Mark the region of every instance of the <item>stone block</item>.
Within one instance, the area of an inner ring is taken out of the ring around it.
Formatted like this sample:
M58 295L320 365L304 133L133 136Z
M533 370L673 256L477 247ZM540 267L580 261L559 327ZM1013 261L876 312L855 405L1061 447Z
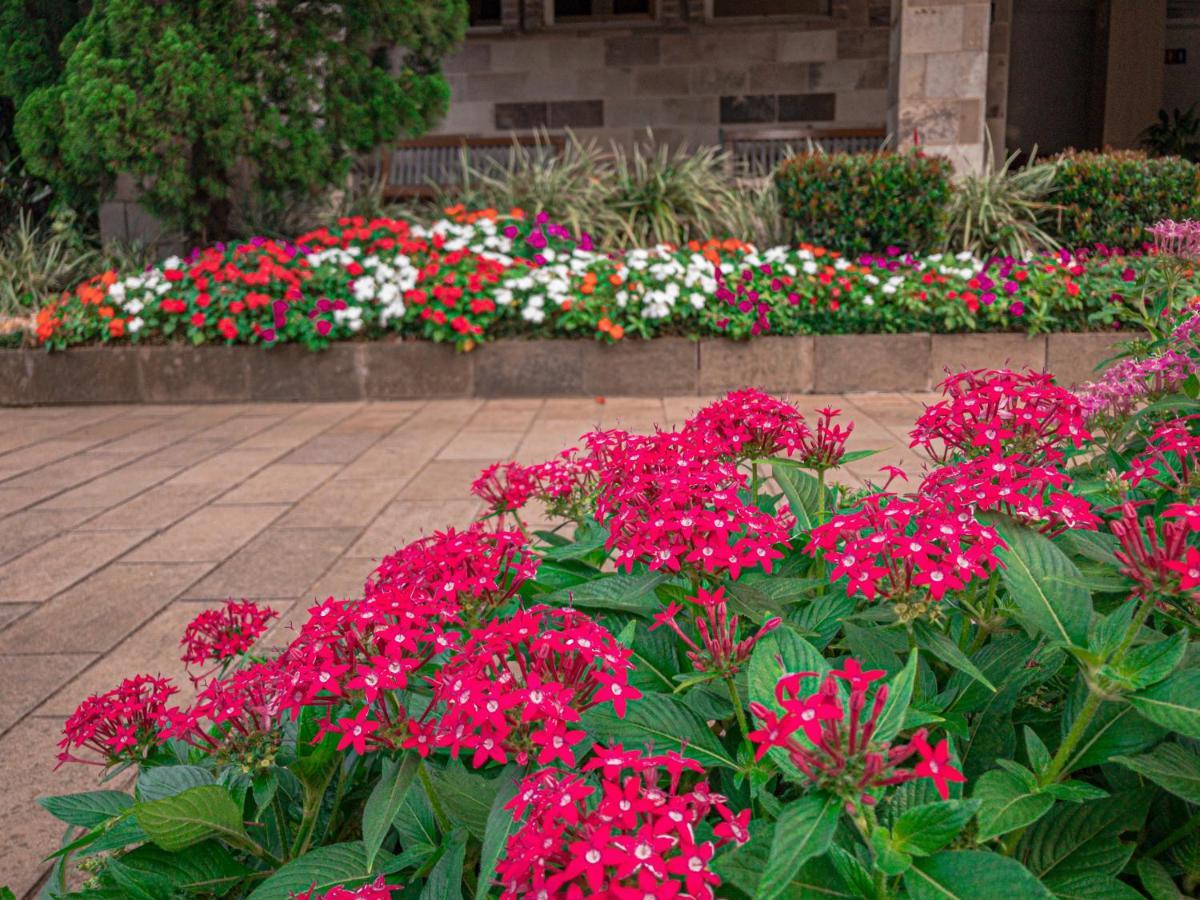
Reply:
M472 354L474 369L474 395L484 397L501 397L578 395L583 393L583 348L586 342L575 340L501 340L482 346Z
M837 31L836 59L863 59L887 57L889 50L890 28L844 28Z
M600 100L576 100L574 101L558 101L549 103L548 122L550 128L589 128L604 127L604 102Z
M285 344L268 348L256 348L245 354L248 371L247 375L249 395L256 401L291 401L314 402L356 400L363 398L362 354L366 344L340 342L320 351L312 351L299 344Z
M720 97L720 121L724 124L760 123L776 121L777 101L775 95L733 95Z
M780 62L812 62L831 61L838 58L838 31L831 29L825 30L793 31L780 33L777 38L778 44L778 58Z
M941 6L911 3L905 5L901 13L901 32L902 54L955 52L963 49L964 7L958 4Z
M785 337L765 336L743 342L718 338L702 340L699 349L699 393L704 395L749 387L758 387L769 392L807 393L813 391L813 364L814 342L812 336L791 336Z
M677 66L660 66L652 68L639 68L634 71L634 89L636 94L642 96L671 96L688 95L690 88L690 71L687 67Z
M932 54L927 57L925 67L925 93L931 99L954 98L976 98L985 96L987 88L988 57L984 52L963 51L954 53Z
M697 393L698 380L698 343L682 338L658 338L651 341L626 341L613 345L586 343L583 348L583 392L590 395L619 396L625 395L642 396Z
M151 403L242 402L253 399L249 389L250 360L253 355L268 352L258 347L195 347L182 345L136 347L135 351L140 377L142 401Z
M128 240L128 228L126 220L126 202L118 200L111 200L100 203L98 213L100 234L102 242L124 241Z
M886 90L856 90L837 93L836 106L836 121L842 124L867 127L882 127L885 123L888 107Z
M838 61L810 64L809 77L809 89L816 91L831 91L861 88L870 70L870 61L864 60L836 60Z
M1132 338L1132 334L1120 332L1095 332L1091 333L1053 333L1047 336L1047 370L1053 374L1060 385L1069 386L1092 381L1099 377L1098 366L1115 356L1119 344Z
M364 343L365 397L372 400L387 400L441 396L463 397L471 395L473 380L473 358L471 354L459 353L452 346L422 341L400 342L402 341Z
M491 60L492 42L480 40L467 40L444 58L442 65L443 70L448 74L454 74L474 72L483 72L491 70Z
M530 97L529 88L531 77L529 72L515 72L489 73L473 73L466 76L466 89L462 96L467 101L508 101L538 99L537 93ZM540 87L540 82L534 82L533 88Z
M505 40L497 40L492 44L490 70L494 72L551 72L551 41L537 38L519 36Z
M992 368L1030 369L1042 372L1046 366L1046 339L1044 335L1006 334L934 334L931 343L931 381L936 385L948 372L955 372L967 369Z
M605 66L622 66L655 65L659 63L661 58L659 40L655 35L633 34L609 38L605 43Z
M807 63L759 63L751 66L749 70L749 89L751 93L797 93L807 90L809 81L810 67Z
M832 393L873 391L928 390L930 367L930 336L926 334L899 334L895 335L820 335L815 338L815 361L814 390L818 393Z
M605 66L605 43L602 37L585 36L578 33L548 39L550 65L555 72L565 75L567 71L588 68L600 69Z
M745 93L749 79L748 71L744 68L709 66L697 66L689 68L689 89L691 94L707 95L738 94Z
M494 109L494 121L496 130L529 130L542 127L549 127L549 113L548 104L541 102L529 102L527 103L496 103Z
M135 349L128 347L77 347L66 351L51 353L39 350L0 350L0 405L119 403L134 403L141 400Z
M811 93L807 94L787 94L778 96L778 106L779 122L832 121L836 116L836 95L832 93Z

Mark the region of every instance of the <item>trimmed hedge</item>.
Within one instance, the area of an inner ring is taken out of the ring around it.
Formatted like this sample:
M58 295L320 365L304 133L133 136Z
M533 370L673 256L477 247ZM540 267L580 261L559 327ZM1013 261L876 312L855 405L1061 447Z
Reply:
M952 190L952 166L947 160L914 152L900 153L884 152L868 154L804 154L782 163L775 176L784 214L794 222L798 239L851 255L895 247L914 252L929 251L940 245L944 235L945 210Z
M1135 151L1110 151L1105 153L1087 152L1070 152L1059 157L1054 193L1050 199L1059 209L1051 215L1050 228L1064 247L1078 247L1099 243L1119 247L1138 247L1150 238L1143 229L1159 220L1200 218L1200 167L1179 157L1152 158Z

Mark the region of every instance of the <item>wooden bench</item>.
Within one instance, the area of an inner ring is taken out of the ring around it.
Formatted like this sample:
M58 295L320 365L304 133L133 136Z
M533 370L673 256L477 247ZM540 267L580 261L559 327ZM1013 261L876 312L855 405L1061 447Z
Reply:
M888 139L884 129L855 129L773 128L752 127L722 130L723 146L735 174L744 177L765 177L790 156L813 148L828 152L862 153L880 150Z
M384 181L384 197L391 199L434 196L440 188L451 187L462 183L464 161L472 169L485 171L493 167L505 168L510 164L515 149L541 156L557 156L565 144L563 137L536 134L493 137L475 137L460 135L436 135L403 141L375 152L373 163L373 176Z

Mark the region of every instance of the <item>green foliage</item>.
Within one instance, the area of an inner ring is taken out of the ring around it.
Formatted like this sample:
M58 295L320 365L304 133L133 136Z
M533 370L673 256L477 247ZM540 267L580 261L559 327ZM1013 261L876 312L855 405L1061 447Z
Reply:
M1056 160L1054 203L1057 208L1046 216L1046 228L1065 247L1080 247L1099 242L1114 247L1136 248L1149 238L1144 229L1162 219L1192 219L1200 217L1200 166L1177 157L1149 158L1144 153L1128 151L1110 152L1103 153L1085 152L1064 154Z
M31 313L46 299L68 290L86 277L100 263L100 254L83 240L70 217L58 217L36 224L31 214L21 211L11 229L0 234L0 315L18 315Z
M145 204L187 235L214 240L233 234L236 198L245 195L265 208L279 208L294 198L311 195L346 176L352 156L401 135L422 133L445 109L449 89L437 69L438 58L462 36L466 15L465 1L394 0L369 4L318 5L287 1L248 8L223 2L107 0L95 3L64 46L62 78L31 91L20 103L15 130L29 168L67 194L102 188L115 171L129 173L142 190ZM390 43L406 51L396 74L373 48Z
M946 207L952 196L950 164L943 158L914 153L881 153L866 154L824 153L802 154L782 164L775 176L784 213L792 221L796 239L850 254L878 251L891 246L914 252L928 251L944 243Z
M1200 162L1200 116L1194 104L1186 110L1175 108L1169 112L1165 109L1160 110L1156 121L1141 132L1140 141L1146 149L1157 156L1178 156L1193 162Z

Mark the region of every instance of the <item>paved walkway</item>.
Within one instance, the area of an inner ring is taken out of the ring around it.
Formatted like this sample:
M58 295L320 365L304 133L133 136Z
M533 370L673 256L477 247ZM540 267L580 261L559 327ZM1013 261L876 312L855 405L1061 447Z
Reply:
M376 558L431 529L468 523L480 508L467 489L482 466L505 457L532 463L548 457L596 426L645 430L682 421L705 400L693 397L412 402L375 404L65 407L0 410L0 788L8 820L0 847L0 886L8 882L19 896L33 887L43 869L38 859L58 845L62 828L33 804L38 795L94 789L98 770L76 764L51 772L62 721L86 695L108 689L133 672L183 676L177 645L185 625L200 611L230 597L262 600L282 613L276 644L314 598L357 595ZM798 404L807 412L829 402L857 422L851 447L887 450L850 471L855 478L873 473L881 464L914 459L903 436L928 396L882 394L827 397L803 396Z

